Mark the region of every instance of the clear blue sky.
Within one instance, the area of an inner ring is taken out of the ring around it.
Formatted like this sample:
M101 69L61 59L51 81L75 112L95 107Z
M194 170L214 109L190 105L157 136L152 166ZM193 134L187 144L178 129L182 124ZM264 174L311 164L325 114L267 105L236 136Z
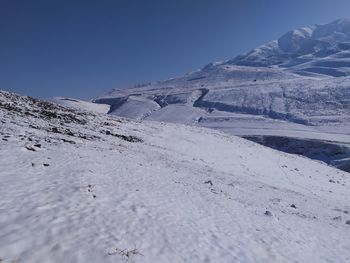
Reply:
M300 26L326 23L339 18L350 16L350 0L345 0L0 0L0 89L9 90L28 95L45 98L59 95L87 99L92 98L113 88L118 88L138 83L166 79L201 67L210 62L228 59L278 37L289 30Z

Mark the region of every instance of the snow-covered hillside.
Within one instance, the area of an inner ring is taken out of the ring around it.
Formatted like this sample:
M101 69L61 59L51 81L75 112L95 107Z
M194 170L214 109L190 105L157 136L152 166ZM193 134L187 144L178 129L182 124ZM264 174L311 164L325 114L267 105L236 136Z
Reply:
M61 105L72 108L77 109L102 113L108 113L110 110L110 105L104 104L98 104L86 101L69 98L61 97L55 97L50 99L50 101L54 102Z
M283 153L267 148L246 140L210 129L173 124L129 120L113 116L68 108L42 101L5 92L0 92L0 194L0 261L39 262L163 262L350 262L350 174L309 159Z
M97 103L111 104L110 114L132 118L180 123L212 128L251 139L275 148L321 160L350 172L350 77L347 76L350 71L350 19L340 19L328 24L300 28L289 32L277 40L261 46L248 53L227 61L209 64L201 69L182 76L163 81L138 85L125 89L115 89L93 100ZM316 146L311 151L306 145ZM325 151L318 151L326 146Z

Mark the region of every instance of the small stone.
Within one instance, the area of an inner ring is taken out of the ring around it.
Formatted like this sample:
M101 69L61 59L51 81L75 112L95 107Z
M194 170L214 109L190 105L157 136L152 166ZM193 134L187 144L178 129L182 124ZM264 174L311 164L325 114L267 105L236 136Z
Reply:
M36 151L36 147L35 149L34 147L30 145L26 145L25 148L30 151Z
M350 225L350 220L346 220L348 221L344 222L348 225Z
M49 165L50 164L44 163L43 166L48 167Z
M267 210L266 210L264 214L264 215L269 216L273 216L271 212Z
M335 183L335 181L331 179L328 181L331 183Z
M296 205L294 204L293 204L289 207L296 209Z
M204 184L211 184L209 185L213 186L213 184L211 180L207 180L209 181L204 182Z

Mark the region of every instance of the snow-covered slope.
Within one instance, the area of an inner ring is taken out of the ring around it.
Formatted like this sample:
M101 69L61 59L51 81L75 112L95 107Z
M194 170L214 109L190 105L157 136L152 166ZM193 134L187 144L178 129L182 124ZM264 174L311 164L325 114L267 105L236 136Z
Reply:
M214 65L216 73L209 72L214 69L207 68L184 77L124 90L115 90L95 100L95 102L110 104L114 110L113 114L134 118L181 123L217 129L237 135L244 136L269 136L310 140L320 140L319 145L341 148L341 152L329 150L329 156L319 156L313 153L312 157L335 164L334 160L347 160L349 168L350 146L350 78L344 77L322 79L292 75L279 69L233 66L227 67L221 66L221 75L217 73L219 69ZM130 104L130 100L134 100L138 97L142 105ZM224 80L225 70L229 74L234 74L233 79L229 76ZM282 145L279 149L287 149L286 145ZM152 108L144 105L154 105Z
M341 168L350 167L350 79L347 75L350 70L350 19L340 19L326 25L320 25L292 30L277 40L261 46L248 53L225 62L212 63L199 70L168 80L139 85L125 89L112 90L93 101L112 105L113 114L133 118L182 123L218 129L236 135L245 136L256 141L262 142L261 135L266 143L277 136L278 144L272 143L276 147L294 152L333 164L341 162ZM326 145L330 147L326 155L304 153L298 145L298 150L289 146L297 144L280 145L279 143L289 141L294 138L315 146L314 140L318 140L317 149ZM335 148L343 150L333 152ZM344 168L349 172L350 168Z
M309 159L282 153L246 140L213 130L176 124L129 120L87 111L82 111L0 91L0 182L0 258L6 262L18 259L22 262L131 262L132 258L137 262L344 262L350 261L350 179L349 174Z
M110 110L111 106L106 104L98 104L86 101L69 98L61 97L55 97L50 99L50 101L51 101L64 106L83 110L96 112L101 113L108 113Z

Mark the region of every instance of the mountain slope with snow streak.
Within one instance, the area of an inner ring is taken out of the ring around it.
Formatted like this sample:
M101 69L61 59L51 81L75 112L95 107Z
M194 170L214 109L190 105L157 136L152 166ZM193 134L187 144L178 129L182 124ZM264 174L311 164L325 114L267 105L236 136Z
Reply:
M309 159L279 152L240 138L209 129L181 125L142 121L134 121L107 115L65 108L58 105L6 92L0 92L0 181L0 209L0 258L6 262L17 259L23 262L130 262L132 258L136 262L344 262L350 261L350 194L350 179L349 174Z
M60 97L54 97L49 100L53 102L61 105L64 106L82 110L91 111L101 113L108 113L110 110L110 105L104 104L98 104L87 101L79 100L70 98Z

